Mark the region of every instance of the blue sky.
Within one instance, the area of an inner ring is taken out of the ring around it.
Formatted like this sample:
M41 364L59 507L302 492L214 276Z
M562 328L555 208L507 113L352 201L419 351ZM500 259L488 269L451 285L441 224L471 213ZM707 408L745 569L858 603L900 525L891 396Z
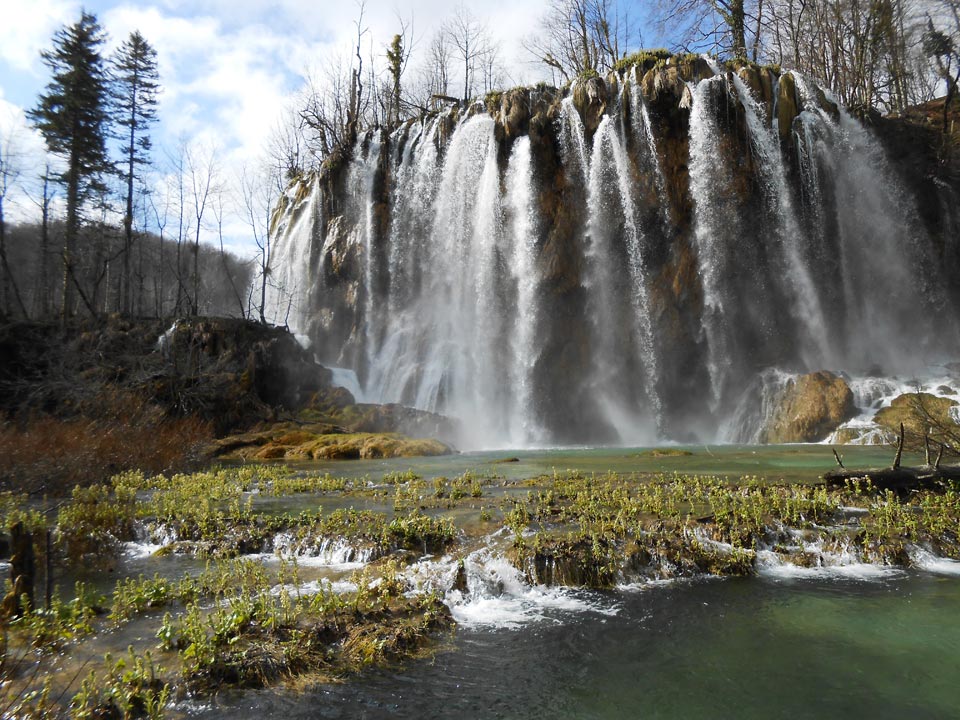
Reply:
M230 186L244 167L255 167L262 157L265 141L292 95L301 87L306 68L321 66L330 55L349 53L358 4L350 0L278 0L268 3L251 0L155 0L151 2L116 2L108 0L10 0L4 9L0 33L0 129L19 124L18 144L24 151L24 177L33 176L42 143L25 125L22 111L33 106L49 78L39 51L50 46L55 30L78 19L82 8L95 13L110 36L109 51L137 28L157 50L162 88L158 123L153 134L158 156L183 140L217 145L224 182ZM511 82L527 82L539 75L520 46L523 38L534 31L545 4L542 0L488 0L465 3L501 43L501 56L511 69ZM398 15L412 21L417 47L425 50L431 35L449 14L453 5L449 0L367 0L365 21L377 54L399 27ZM227 221L227 235L233 248L248 255L253 251L238 212ZM28 212L29 203L11 195L9 213L14 219ZM416 46L411 66L417 62Z

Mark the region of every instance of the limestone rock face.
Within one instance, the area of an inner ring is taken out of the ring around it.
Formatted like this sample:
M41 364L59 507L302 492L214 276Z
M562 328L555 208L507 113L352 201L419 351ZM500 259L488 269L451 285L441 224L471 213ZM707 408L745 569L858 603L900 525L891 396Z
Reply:
M665 96L672 98L676 105L680 103L688 89L677 67L669 67L653 68L646 73L641 84L643 93L649 103L655 103Z
M778 409L769 425L761 434L761 441L768 443L815 442L822 440L843 423L856 415L853 393L844 379L830 372L820 371L798 377L784 392Z
M586 133L589 137L595 132L599 125L607 108L608 92L607 86L601 77L592 77L574 84L573 91L573 102L583 122Z
M780 79L777 103L777 113L778 129L781 141L787 141L791 134L793 121L799 113L795 80L791 74L785 74Z
M940 397L927 393L905 393L895 398L889 406L878 411L874 419L877 425L889 432L889 439L892 443L899 432L899 426L902 422L907 434L919 437L929 434L931 440L935 442L948 441L943 432L950 434L960 432L960 428L951 410L959 404L951 398Z

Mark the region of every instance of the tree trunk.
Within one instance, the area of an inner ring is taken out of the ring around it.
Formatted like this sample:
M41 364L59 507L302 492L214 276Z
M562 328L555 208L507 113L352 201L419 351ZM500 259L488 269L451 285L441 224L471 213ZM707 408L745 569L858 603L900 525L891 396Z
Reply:
M63 256L63 288L61 312L61 322L65 323L72 313L73 301L73 289L71 283L73 253L76 242L78 223L78 206L79 194L78 179L74 160L72 156L68 179L67 194L66 223Z

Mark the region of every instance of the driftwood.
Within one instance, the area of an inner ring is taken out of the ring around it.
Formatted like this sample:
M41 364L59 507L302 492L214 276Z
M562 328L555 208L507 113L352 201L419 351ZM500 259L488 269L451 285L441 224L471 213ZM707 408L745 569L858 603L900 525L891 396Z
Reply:
M845 468L840 457L834 448L834 455L840 468L824 473L823 478L829 488L842 487L849 480L864 478L869 478L874 486L882 490L888 489L900 493L921 489L941 489L943 481L960 481L960 466L941 466L944 447L941 443L935 463L930 465L929 441L925 437L926 451L926 464L918 467L901 466L904 438L904 427L901 422L896 454L892 466L888 468L854 469Z

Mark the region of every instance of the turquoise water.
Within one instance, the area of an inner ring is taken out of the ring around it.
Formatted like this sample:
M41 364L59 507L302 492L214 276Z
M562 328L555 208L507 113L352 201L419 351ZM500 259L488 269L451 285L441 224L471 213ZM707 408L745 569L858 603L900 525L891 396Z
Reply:
M460 628L433 658L415 661L401 669L375 670L345 684L320 686L302 695L279 691L233 694L189 712L200 717L381 718L578 718L602 720L618 718L840 718L960 718L960 622L960 579L904 573L875 581L806 579L785 581L761 578L683 582L593 596L594 611L555 613L518 629Z
M837 466L829 445L798 444L794 445L717 445L677 446L666 449L690 452L689 456L667 457L651 457L649 448L606 448L497 451L465 453L440 457L361 460L316 461L291 465L300 469L354 478L366 476L375 481L387 472L401 472L409 469L427 478L458 475L468 470L483 474L496 474L511 479L526 478L541 474L576 469L586 473L597 472L679 473L721 475L737 478L744 475L764 477L771 481L813 482L824 472ZM840 451L847 468L891 466L894 451L889 447L844 446ZM920 464L921 457L905 454L903 464ZM516 462L503 462L514 458Z

